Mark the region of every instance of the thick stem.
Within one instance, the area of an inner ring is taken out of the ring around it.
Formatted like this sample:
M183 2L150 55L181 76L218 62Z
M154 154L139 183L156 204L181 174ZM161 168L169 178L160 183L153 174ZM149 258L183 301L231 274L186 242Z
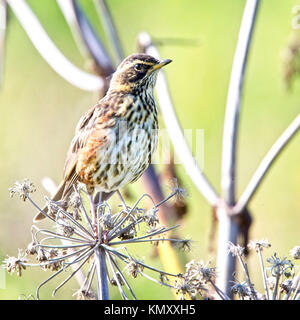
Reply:
M105 0L94 0L97 10L99 14L102 18L103 24L110 41L109 41L111 45L114 49L114 51L116 55L118 63L119 63L124 59L124 55L115 25L109 9Z
M102 247L98 247L94 250L96 265L97 284L98 294L98 300L109 300L108 278L108 276L106 262L106 256L105 251Z
M236 243L238 235L238 226L229 216L227 211L226 206L222 207L221 206L217 209L217 213L219 224L219 228L218 232L219 234L218 238L217 267L217 274L216 283L217 287L221 289L231 300L232 294L231 290L230 281L233 281L233 274L235 271L236 261L235 257L231 256L228 252L228 242Z
M222 165L222 189L225 200L229 205L233 205L235 201L235 190L236 152L236 147L239 118L239 114L241 103L243 84L245 71L249 49L253 29L259 0L247 0L242 20L235 54L232 69L228 92L225 117L224 123L223 140Z
M236 244L239 231L239 227L234 218L229 217L230 209L235 203L235 192L236 148L238 124L244 77L250 42L257 12L258 0L247 0L243 15L235 54L233 63L232 70L228 92L224 125L223 138L222 165L222 181L221 179L223 198L227 204L220 204L217 210L219 221L219 231L218 250L217 267L219 271L217 279L217 286L230 297L233 297L230 288L230 283L234 280L233 275L235 268L235 258L231 255L227 255L227 249L228 241Z

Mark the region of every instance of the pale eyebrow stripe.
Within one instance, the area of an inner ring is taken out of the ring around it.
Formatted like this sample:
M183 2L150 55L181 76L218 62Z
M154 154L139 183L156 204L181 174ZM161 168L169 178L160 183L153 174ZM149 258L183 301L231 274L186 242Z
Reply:
M146 62L141 60L137 60L133 61L129 66L128 64L128 68L129 68L138 63L141 63L142 64L151 66L154 65L154 64L150 62Z

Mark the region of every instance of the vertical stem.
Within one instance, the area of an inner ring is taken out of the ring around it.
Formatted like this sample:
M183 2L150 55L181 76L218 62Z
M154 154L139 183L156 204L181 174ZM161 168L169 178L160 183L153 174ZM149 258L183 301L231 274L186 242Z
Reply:
M97 247L95 250L96 271L97 279L98 299L99 300L109 300L108 280L108 276L106 262L106 258L105 251L102 247Z
M276 275L276 278L274 287L273 291L272 300L276 300L277 298L278 287L279 281L280 276L278 275Z
M246 262L244 262L241 256L242 255L238 255L238 258L241 265L246 276L246 280L247 280L250 290L251 294L251 298L255 300L257 300L257 296L252 283L250 277Z
M251 38L258 5L258 0L247 0L242 20L235 54L232 69L227 99L225 118L224 124L223 141L222 168L222 187L224 198L229 205L233 205L235 201L235 173L236 167L235 163L236 153L236 145L239 115L244 78L245 71Z
M235 259L232 255L227 255L227 246L229 241L236 245L239 228L235 220L229 216L229 208L235 205L235 185L236 155L236 145L238 124L244 76L250 42L254 25L259 0L247 0L243 15L235 54L232 69L227 100L223 136L222 167L222 193L226 204L217 209L219 224L218 256L217 267L219 271L219 275L217 279L217 284L219 288L232 298L232 294L230 288L230 281L233 281L233 273L235 270Z
M96 8L104 23L104 27L106 30L107 35L108 35L110 40L110 44L113 46L115 54L116 54L118 63L120 63L124 58L124 54L121 45L114 22L109 9L105 0L94 0L95 4L96 4Z
M236 243L238 234L238 228L237 224L232 222L228 215L226 207L221 207L221 206L217 208L217 213L219 224L218 236L217 269L217 276L216 283L217 287L221 289L226 295L232 298L232 294L230 285L230 281L233 281L233 274L235 271L236 260L234 256L228 254L228 242Z
M262 272L264 288L266 296L266 299L269 300L269 295L267 283L266 277L266 273L265 271L262 255L260 247L259 249L258 254L261 268Z

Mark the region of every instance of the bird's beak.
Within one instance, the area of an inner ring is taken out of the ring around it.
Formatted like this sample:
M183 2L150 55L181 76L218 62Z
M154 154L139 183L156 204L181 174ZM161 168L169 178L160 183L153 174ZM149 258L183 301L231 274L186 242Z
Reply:
M160 69L166 65L172 62L172 60L168 59L164 59L166 60L159 61L161 62L157 64L152 67L153 72L154 71Z

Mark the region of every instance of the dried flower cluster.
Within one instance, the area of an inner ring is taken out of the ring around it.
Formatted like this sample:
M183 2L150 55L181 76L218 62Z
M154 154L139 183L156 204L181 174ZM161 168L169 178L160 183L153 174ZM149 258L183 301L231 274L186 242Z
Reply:
M205 264L203 261L195 262L197 261L193 260L186 264L186 271L182 278L178 281L176 283L177 292L179 293L181 298L185 298L186 295L195 300L198 296L202 297L207 295L208 289L207 283L212 285L216 289L219 294L220 290L215 287L214 281L216 276L216 269L209 266L209 262ZM222 295L222 298L225 298L225 295Z
M53 201L47 198L48 213L43 212L53 223L53 230L41 229L35 224L31 228L32 240L24 253L20 250L17 258L9 257L4 261L4 268L9 272L17 272L20 277L25 267L38 266L44 269L53 271L55 273L37 287L36 297L39 298L40 288L49 281L68 269L72 269L69 275L53 290L53 295L78 272L82 269L84 265L88 265L85 279L77 293L77 299L92 299L96 297L92 289L93 278L97 275L97 281L105 284L106 279L98 279L99 256L103 258L99 265L104 264L108 274L104 278L109 277L110 284L118 287L122 297L128 299L128 294L137 299L122 270L126 270L131 277L136 278L140 275L144 276L153 281L174 289L173 284L168 284L170 277L176 278L182 276L165 272L149 266L143 261L132 256L128 251L126 246L131 243L143 243L147 242L157 244L162 241L169 241L186 247L190 241L166 238L167 233L178 226L167 228L160 225L157 213L160 205L169 199L183 193L182 189L176 187L165 200L155 205L150 195L143 194L132 207L128 207L122 198L122 208L114 212L107 202L99 203L94 203L88 195L81 184L77 187L74 186L74 192L68 203L64 201ZM30 194L35 191L34 185L26 179L22 182L17 182L10 190L11 195L18 194L22 200L29 200L35 207L41 210L31 198ZM147 211L139 206L144 197L149 197L153 203L153 207ZM147 270L158 274L159 280L155 279L143 272ZM34 258L35 262L28 262Z
M177 226L169 228L160 225L158 215L159 206L174 196L183 195L184 191L176 185L166 200L155 205L151 197L146 194L142 195L132 207L128 207L122 198L122 208L115 213L107 203L94 203L88 195L82 185L78 185L68 203L64 201L53 201L47 198L48 212L44 214L53 222L53 230L41 229L34 224L31 229L32 239L25 251L19 249L18 257L7 257L3 263L4 268L11 273L15 272L20 276L27 267L37 266L55 273L39 285L36 294L38 299L41 287L61 273L68 269L72 269L68 276L54 289L53 295L78 272L82 272L83 266L88 265L84 280L75 294L77 298L89 300L103 297L103 292L95 294L92 288L93 279L96 278L98 287L105 291L105 284L108 278L111 286L117 286L123 299L137 298L127 280L127 276L134 278L143 276L150 280L175 290L180 299L201 299L205 298L229 300L230 298L216 286L215 281L218 271L208 263L193 260L186 264L186 270L184 274L173 274L159 270L146 264L143 259L139 259L131 255L126 248L129 243L151 243L156 245L164 241L169 241L178 245L183 249L190 249L190 240L180 240L167 237L168 233ZM259 258L264 288L264 295L256 291L250 277L244 256L245 248L231 243L228 244L228 253L236 257L240 263L246 279L241 282L236 280L231 287L232 292L237 298L249 300L270 299L281 299L292 300L299 299L300 287L300 271L296 276L294 263L285 257L281 258L275 253L266 260L269 266L265 267L262 255L263 250L271 247L267 239L249 241L248 248L255 251ZM17 182L10 190L11 196L18 194L22 200L29 200L34 206L40 210L38 206L31 198L30 194L35 191L34 185L27 179L22 182ZM150 198L153 203L153 207L147 211L139 206L144 197ZM291 257L296 260L300 258L300 246L295 246L290 252ZM152 277L145 271L150 271L158 274L158 280Z
M271 246L267 239L249 241L248 248L255 251L258 255L261 268L263 281L265 290L264 295L255 290L253 283L251 281L246 262L244 256L245 248L228 242L228 253L236 257L241 264L245 280L241 282L237 280L232 283L231 290L235 297L242 300L275 300L279 299L292 300L300 299L300 272L295 276L295 267L291 260L284 258L279 258L276 253L270 258L266 259L270 266L265 267L262 257L262 251ZM196 262L193 260L186 264L186 271L182 278L176 281L176 286L177 292L182 299L188 296L193 299L202 298L229 300L230 298L218 288L214 281L217 275L218 269L209 267L209 263L205 263L202 261ZM299 259L299 246L295 246L290 252L293 259Z
M246 262L243 258L244 249L237 245L229 244L229 252L238 257L245 275L246 279L245 281L241 282L236 281L232 287L232 292L237 295L240 299L257 300L261 299L274 300L282 299L289 300L295 300L299 298L300 288L300 271L296 277L295 274L295 267L291 260L290 260L285 257L281 258L275 253L271 257L266 259L269 266L265 267L262 255L263 250L272 246L266 239L251 241L250 242L247 247L251 250L255 250L258 255L259 259L265 293L261 294L255 290L250 278ZM297 251L299 255L299 247L295 247L290 251L292 258L297 259Z

